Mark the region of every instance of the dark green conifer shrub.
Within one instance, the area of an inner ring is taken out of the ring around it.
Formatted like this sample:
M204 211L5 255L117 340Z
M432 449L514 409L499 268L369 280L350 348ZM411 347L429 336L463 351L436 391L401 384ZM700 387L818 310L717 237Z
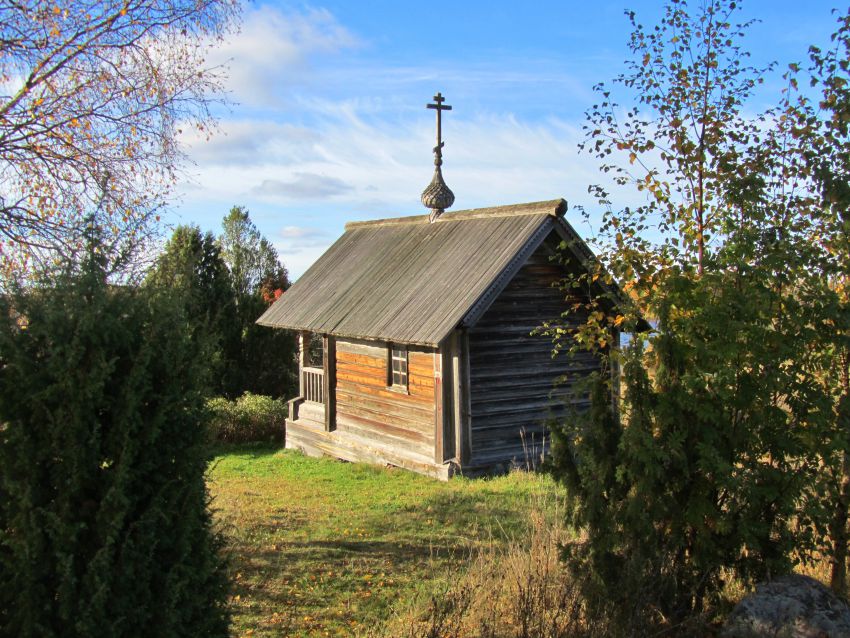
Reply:
M622 627L631 627L634 636L693 621L700 613L717 609L724 578L735 577L746 585L790 571L794 561L814 548L810 514L803 508L807 487L812 485L825 443L817 439L829 411L829 401L811 376L798 373L810 335L805 312L791 297L776 301L774 290L761 284L753 272L707 275L698 280L670 275L659 294L656 330L622 350L622 414L612 411L610 378L600 375L594 379L589 413L553 426L553 470L567 484L572 504L570 523L587 531L587 541L571 544L567 553L580 574L589 576L588 601L601 603ZM782 324L767 310L771 303L782 303L790 317Z
M0 298L0 635L21 637L86 636L110 637L127 636L226 636L228 628L227 585L220 554L221 538L213 531L205 482L203 377L205 373L204 353L185 327L188 320L182 304L159 292L107 285L102 262L92 252L81 268L51 284Z

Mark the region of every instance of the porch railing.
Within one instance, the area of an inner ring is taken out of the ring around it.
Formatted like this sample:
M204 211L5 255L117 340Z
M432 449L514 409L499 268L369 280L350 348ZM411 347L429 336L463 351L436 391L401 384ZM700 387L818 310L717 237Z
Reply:
M324 379L323 381L324 373L322 368L308 367L304 366L302 370L301 387L302 385L302 395L306 401L323 404L324 402Z

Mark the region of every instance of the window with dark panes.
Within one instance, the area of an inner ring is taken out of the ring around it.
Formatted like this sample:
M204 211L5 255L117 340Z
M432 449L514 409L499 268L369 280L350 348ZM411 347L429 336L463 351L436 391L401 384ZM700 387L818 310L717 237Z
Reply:
M391 345L390 350L389 364L390 364L388 379L390 386L402 388L407 388L408 384L408 355L407 348L403 346Z

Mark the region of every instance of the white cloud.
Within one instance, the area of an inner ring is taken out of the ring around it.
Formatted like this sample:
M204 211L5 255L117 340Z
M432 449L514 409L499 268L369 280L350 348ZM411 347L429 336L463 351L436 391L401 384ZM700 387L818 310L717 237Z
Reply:
M315 148L322 138L317 131L300 126L285 124L262 118L260 119L224 120L209 140L203 132L191 129L181 134L180 139L194 163L200 166L229 165L250 166L272 163L277 164L293 164L316 158Z
M287 226L282 229L278 234L280 240L275 242L283 254L290 255L307 252L312 253L319 249L319 254L326 249L335 238L331 236L326 232L313 227Z
M290 226L285 226L278 233L280 237L289 240L308 240L318 238L323 238L327 237L327 233L318 229L310 227Z
M322 114L311 129L299 130L300 141L292 139L285 127L256 122L244 123L245 137L232 136L220 145L196 150L198 190L184 190L185 197L234 202L263 201L298 207L301 215L311 214L314 202L331 201L340 215L359 213L360 218L422 213L419 196L433 175L433 124L428 116L386 124L362 117L351 103L332 104L324 102L313 111ZM581 130L558 118L530 124L507 113L446 121L443 175L457 197L454 209L565 197L572 203L587 199L586 185L600 180L593 157L578 154L576 144L581 138Z
M294 199L327 199L353 190L352 186L337 178L311 173L295 172L291 180L286 181L275 179L266 179L251 190L252 194L264 197Z
M297 163L269 161L261 166L231 167L227 175L219 174L215 181L220 188L229 181L237 189L250 182L252 195L284 196L291 200L329 198L360 210L374 206L378 215L387 214L387 207L395 207L397 214L417 212L419 195L430 180L433 170L433 124L427 116L389 125L365 119L351 103L320 103L313 111L324 115L318 120L309 149ZM576 146L581 136L580 130L557 118L534 124L521 121L511 115L490 115L469 119L450 121L445 124L444 177L457 196L456 208L550 198L562 195L572 198L585 193L587 184L596 180L596 163L586 156L578 156Z
M330 245L336 238L326 231L312 226L284 226L277 234L279 240L275 242L275 247L283 258L292 277L296 278L312 265Z
M239 101L238 118L226 118L211 142L192 132L182 137L195 164L194 187L181 187L185 204L216 223L232 203L247 205L262 232L272 239L295 279L342 233L344 221L424 213L419 197L433 174L434 114L423 107L434 89L435 69L357 63L352 57L343 59L341 52L359 46L358 40L323 9L287 15L268 6L249 11L241 34L218 53L231 58L231 87ZM448 94L454 81L459 96L466 92L470 101L458 103L444 121L444 177L456 195L454 210L565 197L572 204L592 204L586 185L600 181L595 158L576 151L583 132L567 118L516 117L505 104L500 112L476 107L471 103L506 104L498 96L532 93L556 113L567 92L574 98L583 92L577 80L533 65L525 73L482 64L465 66L462 62L437 74ZM324 55L337 55L328 64L317 64Z
M300 13L295 12L285 13L274 7L265 5L246 10L240 31L211 52L208 60L213 64L226 64L228 68L227 88L239 103L252 105L274 105L292 84L304 80L309 69L311 56L332 53L359 46L359 40L337 21L331 13L324 9L308 9Z
M279 242L275 243L275 247L290 276L291 281L297 280L327 249L331 245L332 241L327 242L313 246L296 246L283 242Z

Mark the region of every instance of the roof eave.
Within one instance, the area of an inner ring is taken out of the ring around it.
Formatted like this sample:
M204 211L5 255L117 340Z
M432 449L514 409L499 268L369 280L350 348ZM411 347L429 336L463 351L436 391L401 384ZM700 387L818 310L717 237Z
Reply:
M346 339L380 342L390 342L399 344L438 348L445 338L435 341L412 340L404 339L390 335L377 335L373 334L367 335L336 331L328 331L320 334ZM300 332L316 332L309 327L294 325L286 325L264 321L262 321L262 316L255 323L262 326L276 329L289 330Z

